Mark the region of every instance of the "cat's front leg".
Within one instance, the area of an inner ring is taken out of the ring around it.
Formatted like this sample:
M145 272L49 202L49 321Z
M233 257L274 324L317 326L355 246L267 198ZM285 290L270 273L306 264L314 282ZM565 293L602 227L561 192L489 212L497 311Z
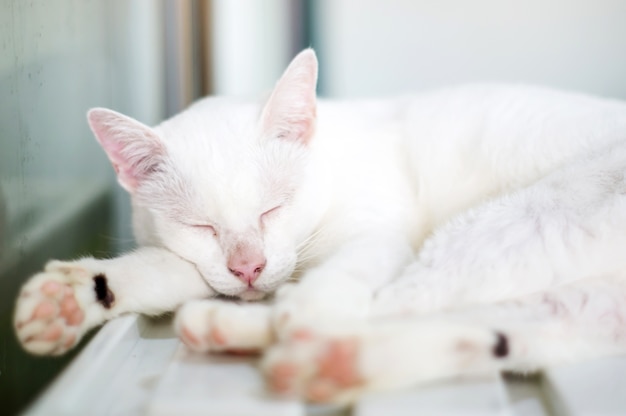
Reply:
M291 329L314 325L321 321L358 320L367 318L370 312L373 293L395 276L410 259L412 255L410 246L400 234L386 231L356 238L346 243L324 262L305 273L299 283L282 287L277 293L273 316L274 324L279 335Z
M192 350L198 352L256 353L269 348L276 340L278 336L282 338L289 337L292 332L313 326L317 323L337 319L345 320L364 319L368 315L372 291L364 283L347 280L345 276L332 275L328 273L304 282L300 285L287 285L280 288L274 305L213 299L199 300L186 303L178 310L174 324L175 331L181 340Z
M112 259L85 258L70 262L50 261L43 271L33 276L22 288L16 304L14 324L18 339L24 348L33 354L48 355L62 354L76 345L87 331L107 320L128 312L134 312L153 315L173 310L182 303L190 299L210 296L214 293L204 281L194 266L168 251L156 248L142 248L124 256Z
M219 300L204 300L188 303L179 310L175 322L175 329L180 338L190 349L200 352L254 352L266 349L274 343L277 338L287 337L294 331L315 326L324 321L343 321L364 320L369 314L373 292L396 273L407 262L411 255L409 246L395 234L382 233L353 240L343 246L327 261L315 268L309 270L298 284L288 284L279 288L273 305L231 302Z

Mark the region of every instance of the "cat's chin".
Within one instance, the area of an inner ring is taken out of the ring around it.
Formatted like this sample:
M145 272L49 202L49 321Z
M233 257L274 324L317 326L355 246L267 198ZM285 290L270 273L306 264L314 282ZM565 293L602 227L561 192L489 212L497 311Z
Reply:
M255 301L263 299L263 298L268 294L263 292L252 289L242 292L236 296L245 301Z

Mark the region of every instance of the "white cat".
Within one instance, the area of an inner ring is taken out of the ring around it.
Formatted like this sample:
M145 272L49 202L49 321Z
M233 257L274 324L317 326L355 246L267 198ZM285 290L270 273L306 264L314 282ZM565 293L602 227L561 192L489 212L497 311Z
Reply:
M312 401L349 401L363 391L404 386L451 376L503 369L524 372L555 363L626 352L626 177L626 103L523 86L468 86L421 95L374 101L339 102L316 100L317 61L313 50L305 50L294 59L265 103L208 97L153 129L108 109L92 109L88 116L90 126L112 162L121 185L132 195L134 231L141 248L119 258L52 262L25 284L17 303L14 325L23 347L34 354L60 354L73 347L90 328L123 313L161 314L185 304L176 315L175 328L190 348L200 351L267 349L262 365L273 391L300 394ZM259 300L277 291L273 304L206 300L219 294L248 301Z

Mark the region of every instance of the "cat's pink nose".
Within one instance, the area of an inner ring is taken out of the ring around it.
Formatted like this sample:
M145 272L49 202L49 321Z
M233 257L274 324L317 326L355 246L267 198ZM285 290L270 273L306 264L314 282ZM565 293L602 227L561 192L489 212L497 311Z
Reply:
M248 286L252 286L252 285L262 272L266 264L266 260L263 256L253 259L234 257L229 259L227 267L232 274Z

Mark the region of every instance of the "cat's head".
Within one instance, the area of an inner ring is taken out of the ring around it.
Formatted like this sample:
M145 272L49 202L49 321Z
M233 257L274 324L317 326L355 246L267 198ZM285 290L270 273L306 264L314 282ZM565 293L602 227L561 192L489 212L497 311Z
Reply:
M317 61L313 50L304 50L292 61L263 106L224 98L211 98L198 102L182 113L154 128L150 128L130 118L106 109L92 109L88 115L89 124L113 165L119 182L131 195L133 201L135 230L141 241L162 245L195 265L211 286L220 293L245 299L257 299L273 291L292 274L297 261L298 246L314 228L307 211L315 212L323 202L310 197L311 191L304 191L311 183L309 146L315 130Z

